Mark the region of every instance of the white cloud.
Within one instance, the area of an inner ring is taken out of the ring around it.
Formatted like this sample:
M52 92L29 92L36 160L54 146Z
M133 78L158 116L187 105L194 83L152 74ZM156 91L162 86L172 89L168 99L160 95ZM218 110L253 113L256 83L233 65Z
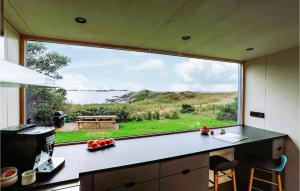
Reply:
M191 58L184 62L180 63L175 66L175 71L176 73L183 81L188 82L198 81L200 79L206 81L210 81L229 82L236 81L238 77L237 75L238 69L237 64L215 61L197 59L193 59Z
M70 63L67 67L64 68L64 70L69 69L84 68L99 67L103 67L111 65L113 63L107 62L101 62L100 60L94 59L96 60L86 60L79 62Z
M85 46L71 46L71 49L80 50L87 50L92 48L93 47Z
M132 51L128 51L128 55L129 54L132 56L144 56L149 55L149 54L142 52Z
M236 91L238 82L238 64L230 63L226 62L212 61L208 60L194 59L191 58L184 62L180 63L175 66L175 72L182 81L181 83L174 83L171 87L184 90L185 89L203 91Z
M132 82L124 82L126 83L122 84L122 88L119 89L124 89L134 91L139 91L143 89L144 89L143 85L138 83Z
M175 83L170 85L168 90L171 91L179 92L182 91L193 91L212 92L228 92L237 91L237 84L227 84L223 83L217 84L203 84L205 85L198 83Z
M59 80L58 81L58 85L64 88L64 89L71 90L88 90L97 89L97 87L94 81L89 80L88 78L83 75L79 73L69 73L63 75L63 79Z
M97 52L101 52L110 53L112 49L104 48L99 48L91 46L83 46L77 45L79 46L71 46L70 45L71 49L79 51L83 52L81 51L90 51L88 52L92 51Z
M134 64L130 64L126 65L126 67L125 68L130 71L137 71L150 70L154 70L161 69L165 67L165 64L163 60L159 59L150 59L141 63Z
M121 90L125 89L127 90L138 91L144 89L144 87L142 84L130 81L121 83L117 82L107 81L109 80L100 79L92 80L87 78L87 77L80 73L68 73L63 75L63 79L59 80L58 81L58 85L63 88L67 90L108 90L112 89Z
M172 84L169 88L169 91L173 91L177 92L182 91L188 91L189 89L189 85L184 83L176 83Z
M175 66L175 71L179 77L183 80L187 82L193 81L193 76L192 76L195 72L203 70L204 66L205 65L199 64L199 60L193 59L189 59L188 61L180 63Z

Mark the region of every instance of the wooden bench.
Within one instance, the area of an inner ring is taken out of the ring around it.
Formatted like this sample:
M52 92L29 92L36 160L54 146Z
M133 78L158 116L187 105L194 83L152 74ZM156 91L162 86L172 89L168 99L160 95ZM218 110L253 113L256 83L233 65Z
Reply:
M118 125L116 121L116 115L106 115L104 116L78 116L76 120L77 126L78 124L78 129L106 129L104 130L113 129L118 129Z

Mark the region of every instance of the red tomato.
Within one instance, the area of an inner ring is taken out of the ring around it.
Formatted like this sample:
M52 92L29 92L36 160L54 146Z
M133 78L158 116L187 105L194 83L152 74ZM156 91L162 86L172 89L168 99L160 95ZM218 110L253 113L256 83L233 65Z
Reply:
M115 140L111 139L108 139L109 144L113 144L113 141Z
M6 172L5 177L9 177L15 174L15 171L11 170Z
M209 128L207 126L203 126L202 130L207 131L209 131Z
M92 147L90 146L95 142L93 140L89 140L87 143L88 147Z
M110 141L110 139L106 139L105 142L105 144L111 144Z
M93 148L97 148L98 146L98 144L94 142L94 143L91 144L92 149Z
M101 140L95 140L94 142L98 145L99 145Z
M100 147L105 146L106 142L105 144L105 140L100 140L99 142L99 146L102 146Z

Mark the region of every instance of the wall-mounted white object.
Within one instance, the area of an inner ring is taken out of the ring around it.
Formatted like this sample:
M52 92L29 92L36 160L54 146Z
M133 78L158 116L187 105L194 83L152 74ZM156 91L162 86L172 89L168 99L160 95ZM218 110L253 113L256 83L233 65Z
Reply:
M0 87L20 87L29 85L36 86L53 87L57 87L55 79L42 74L33 70L17 64L8 61L0 58Z

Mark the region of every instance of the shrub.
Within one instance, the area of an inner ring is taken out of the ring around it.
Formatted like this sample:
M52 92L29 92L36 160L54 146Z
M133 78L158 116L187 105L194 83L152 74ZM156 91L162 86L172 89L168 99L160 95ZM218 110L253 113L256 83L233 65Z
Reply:
M133 95L133 102L141 101L147 99L149 99L150 98L151 92L150 90L143 90L139 92L138 92Z
M89 115L116 115L116 121L119 122L123 122L133 120L135 120L133 116L129 116L129 113L126 111L122 109L112 108L102 107L98 107L100 108L88 108L80 109L76 111L68 112L67 114L66 121L69 122L75 121L77 116L84 115L82 116Z
M155 111L153 115L153 118L156 120L160 120L160 113L157 111Z
M177 112L175 111L173 111L171 117L173 119L179 119L179 116Z
M116 112L117 120L116 118L117 122L119 122L128 121L128 117L129 113L128 112L123 110L120 110Z
M129 115L127 119L127 121L136 121L136 118L138 118L134 115Z
M173 111L169 113L167 113L165 114L165 118L168 119L179 119L179 115L178 112L174 111Z
M81 115L80 112L76 111L78 112L71 112L66 115L66 122L74 122L75 121L77 116Z
M167 119L171 119L171 117L169 113L166 113L164 117Z
M136 121L143 121L143 120L142 116L138 115L136 118Z
M152 113L149 111L148 110L147 116L147 120L152 120Z
M219 106L219 112L217 114L217 119L222 120L229 120L236 121L237 119L238 100L237 96L231 103L225 104Z
M195 109L192 105L188 104L182 104L181 113L191 113L195 111Z

